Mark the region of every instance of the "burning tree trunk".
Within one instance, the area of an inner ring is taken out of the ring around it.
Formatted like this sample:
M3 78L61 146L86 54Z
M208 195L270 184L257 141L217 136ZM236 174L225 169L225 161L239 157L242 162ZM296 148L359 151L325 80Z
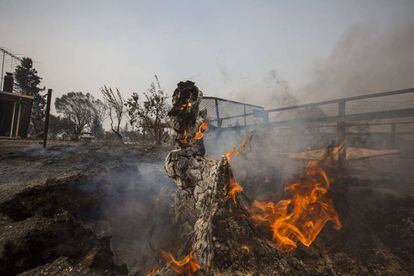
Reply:
M205 152L202 138L206 129L206 110L199 111L199 104L203 93L190 81L179 83L173 95L173 106L169 114L172 125L177 134L176 138L179 148L170 152L166 159L165 169L167 173L177 184L175 208L175 220L181 228L182 239L188 242L180 250L182 255L190 252L198 261L205 271L228 269L246 269L264 272L266 269L271 275L274 271L287 273L291 265L287 265L287 262L293 261L292 256L287 259L266 240L260 238L249 221L248 206L250 205L246 197L241 193L242 187L235 181L227 158L223 156L220 160L213 160L205 156ZM268 265L262 267L263 262Z

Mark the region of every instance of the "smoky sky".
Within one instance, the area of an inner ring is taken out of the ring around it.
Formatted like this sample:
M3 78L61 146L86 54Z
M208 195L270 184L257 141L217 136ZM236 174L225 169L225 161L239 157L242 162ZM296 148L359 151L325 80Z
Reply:
M325 95L338 97L349 95L355 95L363 93L402 89L414 87L414 50L414 20L405 18L386 29L380 29L372 25L355 25L346 32L328 58L322 63L315 65L312 75L312 81L305 85L302 92L308 94L309 98L319 99Z
M340 37L326 57L318 60L308 67L307 78L300 84L292 82L278 70L270 70L256 89L262 91L267 91L267 93L258 93L251 98L247 89L238 94L244 96L246 100L255 100L265 106L284 106L299 103L311 102L356 95L360 95L378 92L396 90L414 87L414 79L412 78L414 71L414 20L410 13L414 10L414 2L406 4L406 11L389 21L384 17L384 22L380 23L370 20L353 23Z
M103 85L118 87L124 96L128 97L133 92L143 93L149 86L156 72L163 88L171 94L178 81L188 79L195 81L206 95L247 101L269 107L357 93L399 89L414 86L411 80L413 64L413 22L410 18L413 10L413 1L255 1L52 1L48 0L32 1L0 0L0 45L22 56L32 57L46 87L54 89L54 96L59 96L70 91L85 91L101 98L99 90Z

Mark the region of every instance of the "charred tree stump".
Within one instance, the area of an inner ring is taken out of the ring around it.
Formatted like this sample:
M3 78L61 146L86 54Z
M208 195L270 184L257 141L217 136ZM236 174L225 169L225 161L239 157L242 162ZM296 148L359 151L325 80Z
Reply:
M175 202L175 221L181 228L181 239L189 241L187 247L181 249L183 253L193 252L204 271L220 271L224 269L234 269L248 271L269 270L269 273L289 273L291 258L285 259L267 240L262 238L251 225L248 212L249 201L242 193L237 193L230 184L234 180L230 165L224 156L219 160L214 160L206 157L202 138L206 129L206 111L198 109L203 93L190 81L180 82L173 95L173 105L171 110L168 114L172 125L177 134L176 138L178 149L171 151L166 158L165 167L167 174L175 181L177 188ZM263 263L267 263L266 267L259 268Z

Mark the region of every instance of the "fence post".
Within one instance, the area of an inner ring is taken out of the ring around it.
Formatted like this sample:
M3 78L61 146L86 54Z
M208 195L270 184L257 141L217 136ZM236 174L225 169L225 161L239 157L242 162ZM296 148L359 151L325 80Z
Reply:
M247 121L246 108L246 104L243 104L244 110L244 124L245 128L247 125Z
M264 123L268 123L269 121L269 112L265 110L264 109L262 115L263 121Z
M48 89L47 94L47 101L45 117L45 123L44 136L43 147L46 148L47 144L48 135L49 123L50 107L51 101L52 89Z
M337 143L338 145L342 144L345 140L346 136L346 125L345 121L346 109L346 103L345 101L342 101L338 102L338 110L337 131ZM340 164L344 165L346 160L346 148L344 145L344 149L339 153L338 160Z
M218 103L218 99L215 99L216 114L217 120L217 127L220 128L221 128L222 122L220 118L219 109Z

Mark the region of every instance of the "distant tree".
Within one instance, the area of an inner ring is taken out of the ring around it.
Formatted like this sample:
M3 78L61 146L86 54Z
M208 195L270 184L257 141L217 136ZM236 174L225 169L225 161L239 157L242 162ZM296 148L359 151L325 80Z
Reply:
M32 129L31 131L34 136L42 132L44 127L45 108L46 102L44 96L40 95L40 92L45 90L38 87L42 79L43 78L39 77L37 71L33 67L33 63L31 59L27 57L21 59L21 64L16 67L15 72L15 79L17 84L24 93L34 97L32 110L31 117L31 125Z
M92 122L92 125L90 127L91 133L94 137L99 138L103 138L105 131L101 122L95 116Z
M58 113L62 113L66 119L73 123L73 132L77 138L87 126L92 130L97 127L102 126L102 122L103 118L97 110L104 104L99 100L95 100L91 94L87 93L85 94L81 92L69 92L61 97L56 98L55 102L55 106Z
M154 75L155 81L152 82L150 87L147 91L143 93L145 99L141 102L137 93L133 93L126 103L128 113L131 125L148 133L152 136L156 144L161 144L164 132L164 125L169 106L168 107L167 101L168 97L161 87L157 75Z
M56 139L58 135L58 134L63 133L67 134L69 136L73 136L74 134L73 129L74 131L74 124L66 118L50 114L49 121L49 134L52 139Z
M103 121L105 120L107 113L107 107L101 100L97 99L96 100L92 99L92 115L90 123L89 121L89 126L92 134L97 138L103 138L105 131L103 128Z
M127 133L129 132L129 124L126 122L124 126L123 131Z
M115 87L116 93L111 89L113 88L105 86L100 90L103 96L107 107L108 107L109 117L110 119L111 129L116 136L121 140L123 139L120 127L124 114L124 104L125 106L124 100L119 90Z
M60 130L59 131L60 125L60 117L52 114L50 114L49 119L49 133L48 131L49 136L53 139L55 139L57 134L58 134Z
M125 122L124 126L121 131L122 133L123 138L125 141L125 138L128 142L129 136L129 123L127 122Z

